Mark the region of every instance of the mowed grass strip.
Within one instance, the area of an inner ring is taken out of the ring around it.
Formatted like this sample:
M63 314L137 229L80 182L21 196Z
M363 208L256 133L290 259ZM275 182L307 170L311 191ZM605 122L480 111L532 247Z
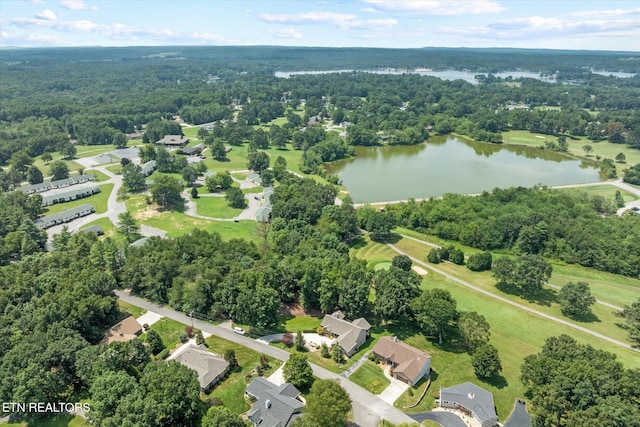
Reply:
M239 367L236 371L229 373L227 377L220 383L215 386L214 390L210 393L210 397L220 398L228 409L238 414L246 412L250 407L244 397L244 393L247 385L245 382L245 376L260 364L260 353L254 351L235 343L215 336L210 336L206 341L209 351L222 355L228 350L234 350ZM269 362L270 368L264 371L265 378L272 373L280 366L281 362L273 358L269 357Z
M284 330L292 333L313 331L314 333L320 325L322 319L318 317L306 316L300 316L287 319L284 323Z
M536 299L527 300L517 295L508 294L496 288L496 279L492 277L491 272L473 272L466 267L447 262L436 264L431 264L424 262L484 290L529 308L575 324L623 342L628 342L628 334L615 323L620 323L620 319L615 316L611 308L598 304L592 305L592 312L595 317L588 322L578 322L562 314L560 305L556 302L557 298L557 291L548 287L538 294ZM402 250L416 258L424 260L424 245L412 240L402 239L395 245L398 249ZM571 334L571 330L567 328L567 333ZM599 339L594 336L593 340Z
M369 391L374 394L379 394L386 389L390 382L390 381L385 375L382 369L376 364L370 361L366 361L363 365L356 370L353 374L349 376L349 380Z

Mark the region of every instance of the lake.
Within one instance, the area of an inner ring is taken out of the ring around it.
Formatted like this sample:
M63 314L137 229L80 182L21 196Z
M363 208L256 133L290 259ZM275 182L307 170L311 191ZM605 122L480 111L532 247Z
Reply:
M474 194L500 187L522 186L529 187L539 184L551 186L597 182L602 181L597 170L579 160L574 160L548 150L525 147L473 142L449 136L431 138L427 143L410 146L356 147L356 157L326 165L327 171L340 177L355 203L362 203L442 196L446 193Z

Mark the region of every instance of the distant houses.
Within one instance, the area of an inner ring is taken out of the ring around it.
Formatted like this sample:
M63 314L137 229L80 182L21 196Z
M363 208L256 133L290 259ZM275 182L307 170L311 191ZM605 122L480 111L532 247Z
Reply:
M76 176L72 176L64 179L36 184L29 185L18 188L20 190L27 194L27 195L44 192L52 189L63 188L82 183L95 180L93 176L86 174Z
M186 145L190 140L184 136L180 135L165 135L163 138L155 142L156 145L166 146L173 147L182 147Z
M385 336L380 338L372 350L372 352L377 359L382 361L391 366L391 376L412 386L416 385L420 379L428 377L430 372L431 355L426 353L392 337Z
M496 412L492 394L488 391L470 382L466 382L452 387L440 389L440 396L439 403L441 407L452 408L462 411L473 417L482 427L493 427L498 425L498 418Z
M249 419L254 426L265 427L288 427L301 414L304 404L299 399L300 392L291 384L285 383L278 386L261 377L257 377L246 387L246 394L256 400L252 408L247 414Z
M56 225L66 223L80 217L88 215L94 212L94 207L90 204L84 204L55 214L44 216L35 220L33 224L42 229L46 229Z
M263 192L262 199L261 203L256 211L256 221L263 223L271 221L270 220L272 209L272 205L270 201L270 198L274 191L273 187L264 187Z
M92 187L77 189L64 192L56 194L42 196L42 206L50 206L59 203L63 203L84 198L89 197L100 192L100 188L97 186L92 186Z
M129 316L109 329L105 338L103 339L103 343L108 344L114 342L126 342L138 336L142 333L142 327L138 321L133 317Z
M198 380L200 385L201 391L206 392L210 391L213 386L223 378L230 368L230 364L221 357L209 352L203 344L197 346L191 343L188 347L177 355L174 360L183 365L196 371L198 375Z
M346 355L350 356L357 352L362 344L364 344L369 334L371 326L366 319L362 318L357 319L352 322L345 319L345 315L340 311L337 311L332 314L325 315L321 323L323 329L325 334L336 337L338 343Z

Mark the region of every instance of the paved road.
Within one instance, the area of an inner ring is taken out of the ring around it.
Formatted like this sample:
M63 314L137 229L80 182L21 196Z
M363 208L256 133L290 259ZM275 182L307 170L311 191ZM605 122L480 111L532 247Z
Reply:
M640 353L640 349L632 347L631 345L617 340L570 322L539 311L528 307L475 286L470 283L456 277L420 260L411 256L398 248L394 244L387 243L387 245L399 254L408 256L414 262L426 268L442 275L455 282L492 298L496 299L530 313L549 320L553 321L596 337L611 343L631 350Z
M377 427L382 418L396 424L413 422L412 418L345 378L319 366L311 364L315 376L322 379L333 379L338 380L348 393L353 401L355 422L362 427ZM237 334L228 329L193 318L193 326L203 331L237 343L246 347L285 362L291 354L286 351ZM126 294L120 291L114 293L123 301L157 313L184 324L191 324L192 319L186 315L164 306L160 306L137 297Z

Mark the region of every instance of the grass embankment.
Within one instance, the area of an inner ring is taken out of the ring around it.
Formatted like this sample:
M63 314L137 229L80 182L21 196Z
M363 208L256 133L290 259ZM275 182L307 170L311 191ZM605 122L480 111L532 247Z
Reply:
M370 361L367 361L352 374L349 376L349 380L369 391L374 394L379 394L390 384L390 380L385 375L383 370L376 364Z
M245 399L244 394L247 385L250 380L245 381L245 375L253 371L255 367L260 364L260 353L254 351L240 345L215 336L211 336L205 340L211 352L224 355L226 350L234 350L239 365L238 369L231 373L220 383L214 389L209 396L218 398L222 400L225 407L234 412L240 414L245 412L251 407ZM272 373L280 366L281 362L269 357L269 363L270 367L263 372L265 378Z
M44 215L49 215L60 212L85 204L89 204L93 205L96 214L105 213L107 210L108 199L115 184L104 184L99 186L101 192L88 197L68 202L55 204L47 207ZM74 189L71 186L69 190Z
M285 320L284 325L284 331L295 333L300 332L315 332L320 325L322 319L318 317L304 316L297 317L292 317Z

